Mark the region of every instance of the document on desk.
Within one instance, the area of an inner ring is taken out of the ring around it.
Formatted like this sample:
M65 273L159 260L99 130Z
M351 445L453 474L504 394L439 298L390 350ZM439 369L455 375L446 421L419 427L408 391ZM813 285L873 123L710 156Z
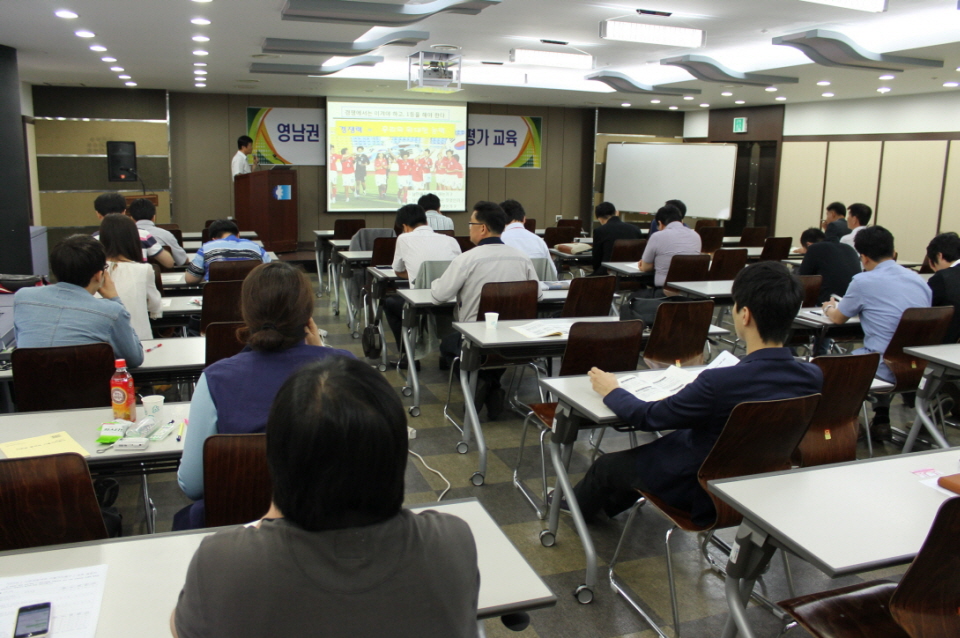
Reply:
M90 453L78 443L66 432L62 431L56 433L0 444L0 451L8 458L17 458L75 452L87 457Z
M630 392L643 401L657 401L674 395L698 377L698 372L680 368L676 366L671 366L658 374L631 375L619 379L620 387Z
M12 636L18 609L22 606L46 602L51 602L51 620L50 635L59 638L94 638L96 631L106 581L107 565L95 565L82 568L12 577L0 578L0 632L6 631L5 635Z
M533 339L560 336L568 336L571 324L567 322L535 321L524 325L512 327L512 329L529 338Z

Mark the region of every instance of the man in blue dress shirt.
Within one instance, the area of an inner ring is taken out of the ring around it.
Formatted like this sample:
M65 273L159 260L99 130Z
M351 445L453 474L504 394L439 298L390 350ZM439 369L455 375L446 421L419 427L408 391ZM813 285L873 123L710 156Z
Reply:
M672 432L652 442L624 451L605 454L594 463L574 490L584 518L594 520L601 510L611 517L629 508L639 497L637 490L653 492L671 506L690 513L695 524L707 525L715 521L716 513L711 499L698 482L697 472L719 436L733 408L743 402L784 399L819 393L823 382L821 371L816 365L795 360L784 344L803 299L803 290L799 280L778 262L763 262L742 270L734 281L732 292L734 323L738 337L746 342L747 353L736 366L704 371L691 383L675 395L660 401L645 402L620 387L615 375L593 368L589 374L595 391L604 397L604 402L626 425L618 429Z

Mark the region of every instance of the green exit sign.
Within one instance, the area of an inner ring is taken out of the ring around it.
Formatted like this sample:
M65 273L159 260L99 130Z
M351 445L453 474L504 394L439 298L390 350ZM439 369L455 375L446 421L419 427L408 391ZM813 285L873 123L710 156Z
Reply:
M747 117L737 117L733 119L733 133L747 133Z

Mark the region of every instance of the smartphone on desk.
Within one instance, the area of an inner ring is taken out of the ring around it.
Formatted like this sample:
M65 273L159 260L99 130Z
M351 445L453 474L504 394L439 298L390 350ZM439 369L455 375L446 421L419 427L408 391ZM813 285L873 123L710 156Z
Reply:
M35 638L48 635L51 615L51 602L46 602L33 605L25 606L21 607L18 611L14 638Z

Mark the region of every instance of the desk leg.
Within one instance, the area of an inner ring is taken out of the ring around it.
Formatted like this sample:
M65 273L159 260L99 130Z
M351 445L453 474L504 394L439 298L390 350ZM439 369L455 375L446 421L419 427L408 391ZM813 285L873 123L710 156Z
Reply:
M144 509L147 533L151 534L155 533L156 508L149 495L148 478L145 466L142 464L141 487Z
M318 236L315 241L315 260L318 278L318 289L316 295L318 297L322 296L323 290L323 272L322 261L323 263L322 255L323 247L321 239Z
M457 446L458 451L465 453L469 447L471 437L471 433L476 436L476 445L479 455L478 470L471 476L471 482L476 486L483 485L487 466L487 450L477 411L474 402L476 391L478 369L470 370L465 369L464 360L468 354L465 348L461 352L460 382L464 398L464 416L463 439ZM464 344L468 343L464 339Z
M754 634L746 618L745 609L756 581L766 568L777 548L771 543L768 535L745 519L739 526L726 569L725 592L730 614L724 628L722 638L754 638Z
M404 387L402 391L405 396L409 396L407 390L410 389L413 396L413 401L412 405L409 409L409 414L414 417L418 417L421 413L420 408L420 391L419 376L416 369L415 358L414 342L412 335L415 328L411 327L403 326L401 334L404 350L407 354L407 387ZM409 312L414 312L412 308ZM386 350L384 343L384 353ZM406 312L407 308L403 310Z
M335 315L339 315L340 301L340 271L339 273L340 264L334 261L333 257L331 257L330 266L330 284L333 288L334 296L333 310Z
M928 407L930 402L934 400L942 384L946 371L942 366L928 363L917 392L915 406L916 416L903 447L903 454L911 452L921 428L925 427L930 435L939 447L943 449L949 448L950 446L931 417Z

